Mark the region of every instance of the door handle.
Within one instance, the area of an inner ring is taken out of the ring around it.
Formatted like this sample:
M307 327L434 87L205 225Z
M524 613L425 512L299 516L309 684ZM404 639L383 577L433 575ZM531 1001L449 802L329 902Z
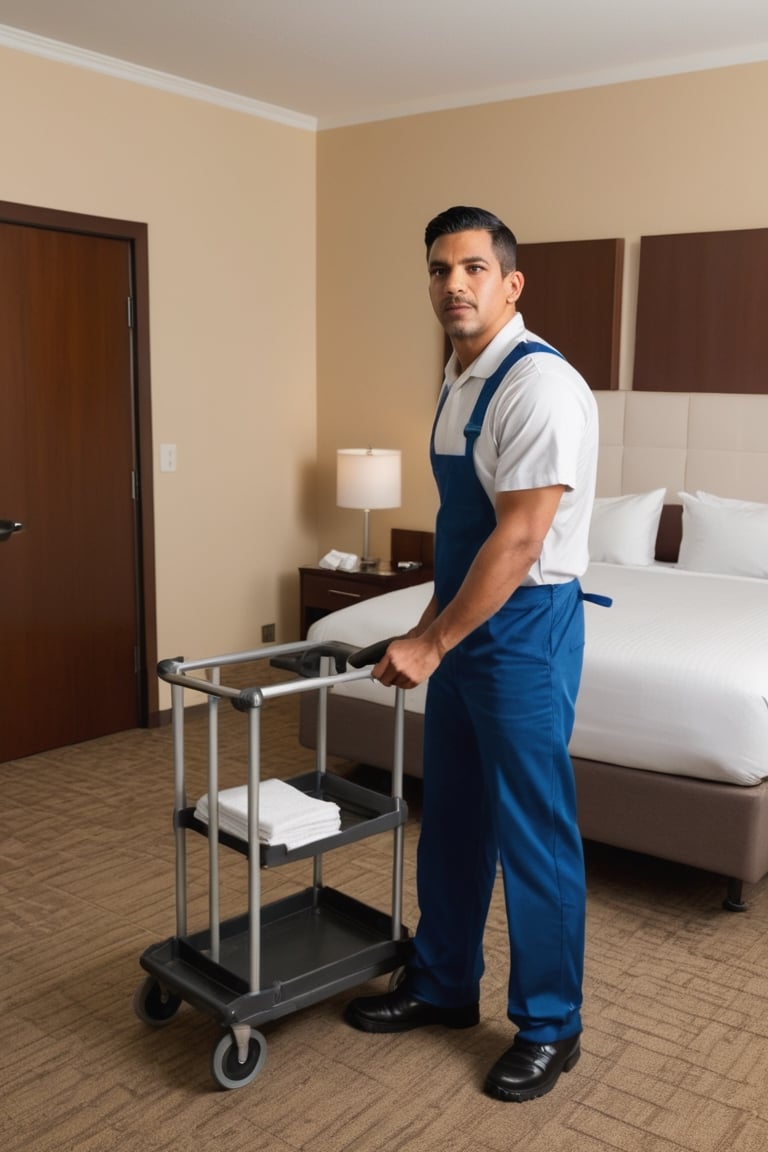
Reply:
M14 520L0 518L0 542L1 542L7 539L14 533L23 529L23 524Z

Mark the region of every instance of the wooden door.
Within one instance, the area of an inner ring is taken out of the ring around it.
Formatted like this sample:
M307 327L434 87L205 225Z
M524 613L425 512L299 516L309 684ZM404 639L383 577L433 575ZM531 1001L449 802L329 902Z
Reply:
M140 721L139 665L140 620L135 483L136 472L132 348L129 308L131 293L131 247L126 240L0 222L0 516L23 522L23 529L0 544L0 762L137 726Z

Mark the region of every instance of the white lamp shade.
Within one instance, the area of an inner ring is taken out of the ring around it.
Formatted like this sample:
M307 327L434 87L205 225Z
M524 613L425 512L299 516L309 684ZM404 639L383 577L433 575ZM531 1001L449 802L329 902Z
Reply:
M339 507L362 509L378 509L399 507L401 502L401 451L396 449L343 449L337 451L337 503Z

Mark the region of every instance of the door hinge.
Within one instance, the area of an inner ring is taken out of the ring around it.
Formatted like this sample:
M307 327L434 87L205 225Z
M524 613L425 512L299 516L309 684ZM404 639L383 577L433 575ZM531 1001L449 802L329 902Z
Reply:
M128 296L127 299L127 320L129 329L133 329L134 325L134 300L132 296Z
M139 493L139 484L137 471L133 470L131 473L131 496L133 501L137 501Z

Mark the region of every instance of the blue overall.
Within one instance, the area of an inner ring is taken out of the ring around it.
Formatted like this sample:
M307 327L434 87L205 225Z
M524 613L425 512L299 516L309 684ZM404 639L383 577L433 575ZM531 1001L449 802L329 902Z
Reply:
M585 886L582 847L577 825L574 778L568 751L581 672L584 637L582 594L578 580L568 583L519 587L501 609L446 655L429 681L425 722L423 813L417 864L420 915L408 977L409 990L421 1000L445 1007L477 1002L483 969L483 936L498 860L502 867L511 959L507 1010L521 1037L541 1044L579 1033L584 944ZM547 346L522 341L485 382L465 431L466 445L464 456L438 455L431 439L431 459L440 497L436 534L435 591L440 609L454 597L480 548L496 526L495 510L476 475L472 451L493 394L516 361L533 352L557 353Z

